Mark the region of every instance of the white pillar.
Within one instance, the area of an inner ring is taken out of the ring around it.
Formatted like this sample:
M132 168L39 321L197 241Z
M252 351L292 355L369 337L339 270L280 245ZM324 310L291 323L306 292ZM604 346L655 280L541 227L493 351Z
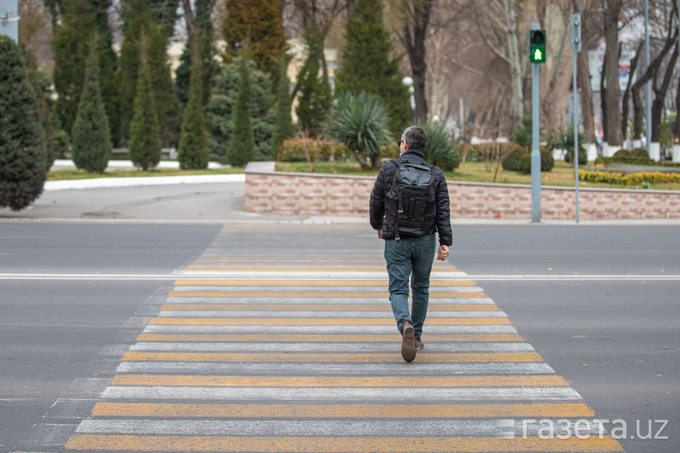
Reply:
M595 144L593 143L584 143L584 146L587 151L588 161L591 162L596 160L598 156L597 152L597 148Z
M634 149L643 147L642 146L642 141L639 139L635 140L633 140L633 145L632 143L633 149Z
M602 157L611 157L609 153L609 148L607 142L602 142Z
M660 161L660 143L658 142L651 142L650 145L649 157L653 160L658 161L656 162Z
M673 146L672 157L672 161L680 163L680 145L676 145L678 144L674 145Z
M621 146L617 145L608 145L607 148L608 156L606 157L613 157L615 153L621 149Z

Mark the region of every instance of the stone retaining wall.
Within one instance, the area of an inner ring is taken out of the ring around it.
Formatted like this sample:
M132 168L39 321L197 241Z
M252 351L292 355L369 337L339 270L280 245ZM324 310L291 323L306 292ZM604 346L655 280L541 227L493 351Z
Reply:
M255 171L246 171L245 210L249 212L295 215L368 216L368 202L375 178L364 177ZM580 219L585 220L628 219L680 219L680 191L600 189L580 188ZM531 186L524 185L448 182L451 204L451 213L453 218L504 219L531 219ZM541 187L541 218L545 220L575 220L575 192L573 188L545 187Z

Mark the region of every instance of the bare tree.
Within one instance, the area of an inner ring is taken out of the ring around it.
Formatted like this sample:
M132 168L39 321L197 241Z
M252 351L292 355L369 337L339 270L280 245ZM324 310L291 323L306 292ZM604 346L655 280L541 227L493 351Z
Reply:
M477 28L483 40L491 51L506 64L511 83L510 122L511 126L517 124L524 114L523 73L523 66L519 48L517 3L509 0L473 0Z
M435 0L402 0L400 9L403 16L403 27L397 31L397 35L409 56L414 84L415 109L414 116L420 119L426 119L428 111L428 105L425 88L427 68L425 42L428 36L428 28Z
M611 146L620 146L622 143L620 103L621 97L619 83L619 31L618 24L622 14L623 0L607 0L605 3L604 14L604 20L605 38L606 46L604 67L606 88L605 98L606 108L606 118L604 126L607 142Z

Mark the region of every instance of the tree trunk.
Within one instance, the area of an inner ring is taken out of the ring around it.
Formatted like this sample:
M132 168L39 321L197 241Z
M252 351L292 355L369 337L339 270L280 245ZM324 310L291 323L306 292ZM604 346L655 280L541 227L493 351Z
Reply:
M594 123L593 101L592 96L591 78L589 70L589 66L586 43L584 41L582 51L577 54L577 74L581 87L581 98L580 113L583 119L583 125L586 142L594 142L595 138ZM586 23L586 15L582 0L573 0L574 11L581 13L581 18L582 28L585 28ZM583 33L583 38L585 41L585 33Z
M675 49L667 65L663 81L660 87L656 87L656 73L654 79L654 89L655 97L652 106L652 142L660 142L662 116L665 103L665 97L669 88L672 75L678 56L678 46L676 45Z
M604 124L607 137L607 143L611 146L620 146L622 143L620 111L619 62L619 54L618 23L622 5L622 0L608 0L605 12L605 28L606 58L605 62L606 70L606 96L607 118Z
M628 83L623 95L622 106L622 125L621 123L622 136L625 138L627 134L628 121L629 113L629 109L631 90L633 83L634 77L642 50L645 41L641 41L640 46L639 44L635 57L631 61L630 71Z
M605 81L607 70L607 53L605 52L601 76L600 81L600 100L602 115L602 137L604 142L607 143L608 142L607 129L605 126L607 122L607 102L606 104L607 93Z
M415 118L423 120L427 118L428 110L427 94L425 88L427 68L425 42L427 38L427 32L434 0L410 0L403 3L405 22L403 32L398 34L400 40L408 52L414 84L414 89L415 107L414 114Z
M640 92L642 85L635 84L632 88L633 103L634 111L633 140L640 140L641 138L643 115L644 117L643 109L643 105L641 97Z
M676 91L676 119L674 127L674 135L675 139L674 143L680 144L680 76L678 79L678 85Z
M508 44L509 69L512 85L511 111L510 124L511 128L518 124L524 116L524 103L522 73L521 63L518 45L517 28L517 19L514 5L509 5L508 0L504 0L504 5L509 22L508 25L508 37L507 46Z

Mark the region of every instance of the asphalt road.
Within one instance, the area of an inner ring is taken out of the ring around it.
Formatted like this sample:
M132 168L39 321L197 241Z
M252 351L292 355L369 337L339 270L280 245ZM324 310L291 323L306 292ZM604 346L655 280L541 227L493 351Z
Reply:
M620 442L628 452L676 452L680 435L680 281L668 277L660 282L649 276L680 276L680 229L676 226L648 226L460 225L455 227L455 246L450 260L461 270L476 277L479 284L509 316L512 323L558 373L567 378L600 418L625 420L629 430L627 437L635 434L637 420L640 426L639 434L646 434L650 420L655 432L668 419L662 434L670 440L629 440ZM142 309L146 300L170 281L155 276L168 276L201 254L220 230L220 225L81 223L9 223L0 223L0 274L89 274L148 275L150 279L104 280L44 276L28 281L17 275L0 282L0 451L35 448L29 431L61 396L68 394L75 379L88 375L88 368L110 346L125 341L125 322ZM46 213L40 205L21 216L80 218L84 212L101 212L114 209L113 194L62 193L57 204L70 197L74 205ZM149 202L147 209L133 207L136 192L130 189L125 207L115 206L122 218L176 219L183 206L169 203L161 210ZM247 220L248 214L229 209L213 219ZM208 213L197 200L185 202ZM191 191L202 193L220 190L202 187ZM355 234L366 234L365 228L357 226ZM328 239L341 242L349 237L333 237ZM0 216L11 217L15 215L2 210ZM179 190L177 199L188 200ZM49 210L49 196L42 207Z

